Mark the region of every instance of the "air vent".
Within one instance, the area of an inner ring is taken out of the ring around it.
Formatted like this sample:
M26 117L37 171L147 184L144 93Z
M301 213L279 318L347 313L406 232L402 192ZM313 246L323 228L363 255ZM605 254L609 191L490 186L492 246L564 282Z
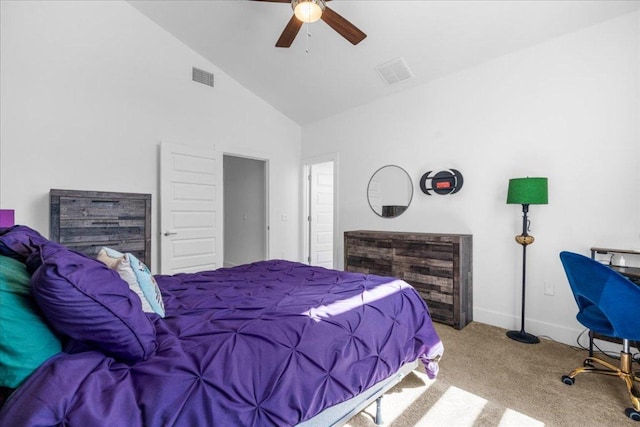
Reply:
M194 67L192 69L192 80L206 85L214 88L214 74Z
M376 70L386 84L390 86L410 79L414 77L413 73L409 68L404 59L400 57L380 65L376 69Z

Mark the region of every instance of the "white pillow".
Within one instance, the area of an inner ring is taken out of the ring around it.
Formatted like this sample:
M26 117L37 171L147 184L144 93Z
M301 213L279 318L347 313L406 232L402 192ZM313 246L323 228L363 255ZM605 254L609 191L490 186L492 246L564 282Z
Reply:
M148 289L146 293L143 287L139 280L135 270L141 268L140 265L145 266L141 263L134 256L128 253L124 254L104 246L97 255L97 259L105 264L111 269L116 271L124 281L128 283L130 289L136 293L140 299L142 304L142 311L149 313L156 313L164 318L164 306L159 289L152 276L149 274L156 289ZM149 297L153 298L153 304L149 299ZM147 284L146 287L151 287Z

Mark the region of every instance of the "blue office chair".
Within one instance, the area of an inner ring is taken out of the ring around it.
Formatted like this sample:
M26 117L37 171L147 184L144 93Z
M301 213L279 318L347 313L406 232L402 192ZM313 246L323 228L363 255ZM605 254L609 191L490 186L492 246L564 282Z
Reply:
M640 287L609 267L585 256L565 251L560 253L560 258L579 309L577 320L593 332L607 336L622 339L623 347L621 352L619 368L603 360L593 357L585 359L582 367L577 368L561 378L566 385L573 385L578 374L585 372L619 376L626 384L633 407L625 410L627 417L640 422L640 394L633 385L640 380L632 371L632 356L630 352L630 341L640 341L640 317L637 312L640 305ZM595 363L605 368L596 368Z

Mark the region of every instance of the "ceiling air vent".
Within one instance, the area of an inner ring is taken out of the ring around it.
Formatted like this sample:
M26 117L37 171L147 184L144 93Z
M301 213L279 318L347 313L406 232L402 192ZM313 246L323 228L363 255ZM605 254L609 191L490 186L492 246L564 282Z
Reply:
M386 84L390 86L413 78L414 76L403 58L399 57L376 67L376 70Z
M206 85L214 88L214 74L194 67L192 69L192 80Z

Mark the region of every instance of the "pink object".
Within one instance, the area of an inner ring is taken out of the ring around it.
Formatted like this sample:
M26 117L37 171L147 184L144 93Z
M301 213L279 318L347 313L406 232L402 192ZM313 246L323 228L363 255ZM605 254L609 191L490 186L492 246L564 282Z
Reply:
M15 225L15 219L14 212L16 211L9 209L0 209L0 227L10 227L14 225Z

